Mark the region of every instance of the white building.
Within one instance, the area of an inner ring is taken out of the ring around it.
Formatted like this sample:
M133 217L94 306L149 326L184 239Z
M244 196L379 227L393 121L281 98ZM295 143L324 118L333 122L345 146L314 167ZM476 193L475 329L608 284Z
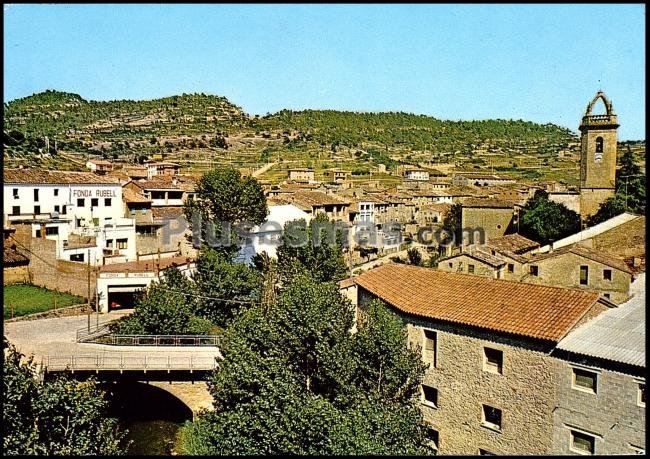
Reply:
M275 258L277 248L280 244L280 240L285 224L291 221L303 219L308 223L313 217L308 213L291 204L283 205L269 206L269 214L265 222L260 225L253 227L249 232L249 236L242 245L237 260L241 262L251 264L254 256L266 251L269 256Z
M95 265L113 261L129 261L135 259L135 223L133 219L124 218L124 209L122 199L122 187L116 178L105 176L99 176L94 174L64 171L48 171L28 169L4 169L3 197L4 219L5 223L31 225L32 237L43 237L57 241L57 258L72 261L87 262L90 254L91 265Z
M408 180L428 181L430 177L429 171L422 169L406 169L404 172L404 178Z
M135 294L143 289L147 288L153 281L160 281L164 276L165 270L172 268L179 269L185 276L190 276L196 272L196 264L190 259L183 257L175 257L171 258L162 258L158 260L151 260L107 265L100 267L97 278L97 292L99 309L103 314L115 309L133 308L135 304Z

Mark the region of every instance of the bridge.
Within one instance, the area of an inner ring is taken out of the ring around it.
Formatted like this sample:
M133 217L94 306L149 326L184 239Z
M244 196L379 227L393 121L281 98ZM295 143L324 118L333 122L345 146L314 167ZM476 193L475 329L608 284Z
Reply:
M185 404L195 414L203 409L212 409L212 399L205 380L209 373L217 368L221 355L218 347L220 336L178 335L111 335L108 323L132 311L114 311L106 315L92 317L93 326L88 327L88 319L85 315L4 323L4 333L8 340L16 346L17 350L27 356L33 355L43 378L65 372L75 378L84 379L91 376L104 381L117 384L136 381L162 389L171 394Z
M218 346L220 336L187 335L111 335L108 323L124 314L111 313L102 323L98 320L92 328L87 326L87 316L75 316L5 323L5 334L10 342L16 346L17 350L27 356L33 355L44 375L64 371L72 373L94 373L101 379L109 379L119 375L125 375L144 380L190 380L201 379L204 373L216 369L221 356Z

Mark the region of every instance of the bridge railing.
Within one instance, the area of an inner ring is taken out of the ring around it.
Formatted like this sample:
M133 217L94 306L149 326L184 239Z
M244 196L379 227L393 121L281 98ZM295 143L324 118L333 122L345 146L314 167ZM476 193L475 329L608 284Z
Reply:
M81 343L82 342L91 342L103 336L110 334L110 323L105 323L98 326L94 326L89 328L85 327L81 328L76 331L76 341Z
M220 343L220 335L133 335L109 334L97 338L94 342L111 345L124 346L218 346Z
M213 356L201 356L191 355L187 356L157 355L107 354L96 354L92 355L69 355L59 356L49 355L43 357L43 365L47 371L78 371L89 370L93 371L120 370L179 370L184 371L217 369L218 365L217 359Z

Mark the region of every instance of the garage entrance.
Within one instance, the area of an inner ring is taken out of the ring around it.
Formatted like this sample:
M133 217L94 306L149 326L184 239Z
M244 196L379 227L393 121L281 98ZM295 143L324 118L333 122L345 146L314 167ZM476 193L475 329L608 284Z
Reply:
M109 311L121 309L131 309L135 307L136 298L138 292L147 286L143 284L136 285L132 285L108 286L108 301Z

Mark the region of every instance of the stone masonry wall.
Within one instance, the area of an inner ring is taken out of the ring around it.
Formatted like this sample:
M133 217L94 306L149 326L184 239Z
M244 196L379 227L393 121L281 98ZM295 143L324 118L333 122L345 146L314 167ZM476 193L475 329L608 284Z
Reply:
M481 449L498 454L548 454L551 450L553 434L553 410L555 402L557 379L554 360L547 355L548 350L540 343L520 341L493 333L485 333L420 319L400 314L407 325L410 346L423 345L423 327L437 332L436 367L427 371L423 383L438 389L438 405L435 409L422 403L421 408L426 422L439 432L439 454L456 454L477 455ZM484 347L501 350L503 354L503 374L496 374L483 370ZM502 430L498 432L482 425L482 404L491 406L502 410ZM359 301L362 308L373 295L360 289Z
M580 432L591 434L596 437L594 454L635 454L633 447L645 449L645 406L638 405L639 383L646 383L643 379L629 375L595 368L587 368L598 372L596 394L572 387L573 366L568 362L558 362L559 383L557 389L558 408L554 412L553 452L557 454L575 454L571 449L571 430L576 429Z

